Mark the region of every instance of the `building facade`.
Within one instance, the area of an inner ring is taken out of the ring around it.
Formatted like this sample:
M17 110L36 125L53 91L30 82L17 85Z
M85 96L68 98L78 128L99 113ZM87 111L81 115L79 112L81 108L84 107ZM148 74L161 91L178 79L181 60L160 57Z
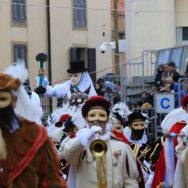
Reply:
M70 60L78 59L85 60L85 63L89 70L93 79L100 77L109 72L112 72L112 61L111 52L109 51L102 55L98 48L102 42L111 40L111 2L108 0L99 1L87 0L72 0L68 1L56 0L9 0L11 1L0 2L0 15L1 19L0 24L0 71L3 71L5 67L18 60L19 59L24 60L29 70L29 78L33 89L38 72L39 66L35 59L36 54L40 52L46 52L48 55L48 60L44 65L46 74L52 85L66 81L69 77L66 71L69 67Z
M133 60L140 61L141 57L142 51L150 49L155 50L174 47L178 46L187 45L188 43L188 1L184 0L157 0L159 1L151 0L126 0L126 11L125 9L126 17L126 41L127 57L127 61Z
M175 0L157 0L159 1L151 0L126 0L126 37L127 61L133 60L137 61L141 61L141 55L143 50L148 50L150 49L155 50L172 47L176 45L176 18L177 18L175 2L178 2L178 0L174 1ZM180 0L179 3L183 3Z
M111 40L119 44L115 47L119 49L112 55L113 62L113 71L115 72L117 71L118 73L120 68L121 70L121 64L125 62L125 56L126 58L125 52L121 52L120 48L121 44L125 42L125 5L125 0L111 0L112 10L112 14L111 18L112 22L112 38ZM118 52L118 57L115 57L115 53L116 55Z

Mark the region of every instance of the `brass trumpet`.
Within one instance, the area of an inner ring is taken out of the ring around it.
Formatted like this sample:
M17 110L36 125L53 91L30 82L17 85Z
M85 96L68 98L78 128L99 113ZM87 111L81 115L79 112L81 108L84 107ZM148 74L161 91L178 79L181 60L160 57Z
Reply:
M97 174L97 178L98 188L107 188L107 182L106 165L106 158L105 154L106 154L108 148L106 142L98 137L101 135L97 132L96 135L96 139L91 142L90 147L90 151L95 159L96 159Z

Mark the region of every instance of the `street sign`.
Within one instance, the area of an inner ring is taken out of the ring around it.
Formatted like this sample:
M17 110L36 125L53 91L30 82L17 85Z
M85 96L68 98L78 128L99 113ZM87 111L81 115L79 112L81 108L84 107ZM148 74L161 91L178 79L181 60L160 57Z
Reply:
M156 113L167 113L174 109L174 95L169 93L159 93L155 95L154 100L154 104L155 104L154 106Z

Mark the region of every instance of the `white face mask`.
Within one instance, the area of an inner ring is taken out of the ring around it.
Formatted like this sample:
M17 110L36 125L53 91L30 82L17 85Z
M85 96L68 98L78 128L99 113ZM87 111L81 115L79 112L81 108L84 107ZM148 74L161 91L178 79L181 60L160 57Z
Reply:
M133 129L136 130L144 130L144 121L142 120L134 120L136 121L132 122L132 124L131 124Z
M96 108L92 109L88 112L87 118L88 116L88 121L90 122L94 122L97 121L106 122L108 118L107 113L105 110L98 108L94 109Z
M117 121L113 123L112 128L112 130L114 130L120 133L122 132L122 125L120 121L118 119Z
M89 125L89 127L90 127L96 124L97 122L98 126L100 126L102 129L102 133L104 134L106 131L106 124L108 120L108 116L107 112L103 109L99 108L94 108L89 111L86 119Z
M79 82L81 78L82 73L72 73L70 76L70 78L72 86L76 86Z

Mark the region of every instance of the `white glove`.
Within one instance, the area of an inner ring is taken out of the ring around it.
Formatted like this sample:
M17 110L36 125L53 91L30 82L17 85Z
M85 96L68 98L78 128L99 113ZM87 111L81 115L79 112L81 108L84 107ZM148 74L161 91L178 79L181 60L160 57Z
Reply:
M54 96L55 91L53 87L48 85L47 87L46 85L46 89L45 96L50 97Z
M87 136L88 140L90 140L94 137L96 133L101 133L102 132L102 128L98 126L93 126L89 129L91 130L89 131Z
M49 81L47 77L45 76L43 76L42 85L42 87L47 88L45 87L49 86ZM36 77L35 78L36 82L35 86L36 84L36 87L39 87L40 77L38 76Z
M94 138L96 132L101 132L102 130L102 128L98 126L93 126L90 128L85 128L79 129L76 136L79 140L80 142L83 146L87 146L90 141Z

